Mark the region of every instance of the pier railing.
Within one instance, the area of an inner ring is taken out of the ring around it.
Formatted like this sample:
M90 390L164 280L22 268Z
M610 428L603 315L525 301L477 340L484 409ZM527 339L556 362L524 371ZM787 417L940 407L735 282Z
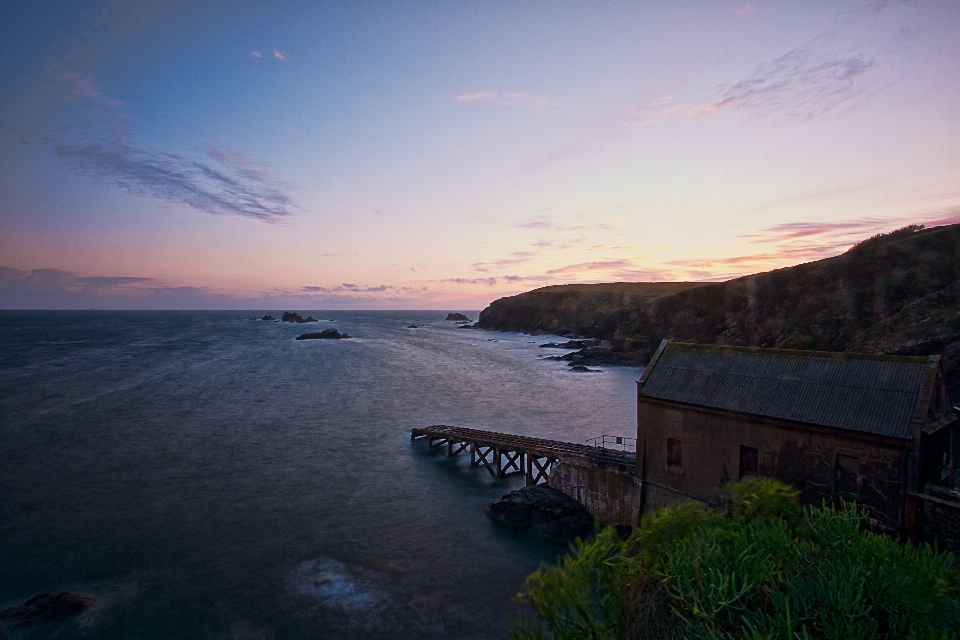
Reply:
M623 473L634 473L636 461L635 453L624 450L496 432L444 425L434 425L429 427L411 429L411 440L426 439L430 447L446 445L448 456L452 457L469 450L471 457L471 466L484 466L493 476L501 478L517 473L525 473L527 486L546 481L553 467L563 460L575 461L582 464L604 468L614 468Z
M636 439L624 436L617 436L605 434L587 439L585 442L591 446L601 448L627 452L636 452Z

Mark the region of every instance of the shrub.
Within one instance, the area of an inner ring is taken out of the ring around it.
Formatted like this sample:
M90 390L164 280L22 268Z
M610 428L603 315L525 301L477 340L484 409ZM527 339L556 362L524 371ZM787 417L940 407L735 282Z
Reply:
M776 481L753 479L724 488L725 508L711 509L696 503L683 503L645 516L629 540L620 540L612 529L602 530L589 542L578 541L556 566L542 568L529 577L520 597L535 608L540 621L521 620L510 629L516 638L556 640L633 638L750 639L797 639L956 638L960 632L960 592L951 556L928 547L902 546L890 538L863 530L865 514L854 505L800 508L794 490Z

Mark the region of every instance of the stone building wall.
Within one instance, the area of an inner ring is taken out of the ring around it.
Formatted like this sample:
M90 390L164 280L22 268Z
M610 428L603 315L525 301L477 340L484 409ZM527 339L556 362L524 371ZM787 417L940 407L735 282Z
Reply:
M615 469L598 467L567 461L563 461L554 468L549 477L548 485L561 491L577 500L595 517L604 525L625 524L636 527L640 515L641 499L641 485L639 479L630 474L622 473Z
M776 478L798 487L804 504L836 503L843 501L855 501L870 512L871 525L880 530L898 536L904 500L907 442L869 438L855 433L792 427L777 421L696 407L671 405L665 402L641 398L638 404L638 447L645 457L638 461L638 472L646 481L644 511L688 499L697 499L707 503L716 503L718 485L741 477L744 453L756 452L755 474ZM671 456L678 456L681 464L669 464Z

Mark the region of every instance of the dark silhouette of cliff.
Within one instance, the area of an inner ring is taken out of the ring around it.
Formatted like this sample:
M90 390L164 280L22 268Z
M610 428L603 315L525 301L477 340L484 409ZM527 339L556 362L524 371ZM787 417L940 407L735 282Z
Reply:
M944 353L952 396L960 399L956 370L952 364L958 351L957 283L960 279L960 224L926 229L913 225L891 233L875 236L832 258L712 284L684 283L649 283L548 287L495 301L479 315L480 329L583 336L602 340L606 349L633 356L617 360L641 364L662 338L701 343L835 351L852 350L881 353ZM572 357L572 364L596 362ZM933 313L938 320L923 321Z

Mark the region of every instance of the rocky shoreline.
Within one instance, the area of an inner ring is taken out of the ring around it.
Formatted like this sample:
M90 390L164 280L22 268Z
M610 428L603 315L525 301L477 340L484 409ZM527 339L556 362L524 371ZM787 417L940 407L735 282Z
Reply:
M552 542L560 544L568 544L577 538L585 538L595 530L594 518L581 504L571 497L556 489L543 485L532 485L511 492L487 506L486 512L492 519L500 523L509 530L515 532L530 531Z

